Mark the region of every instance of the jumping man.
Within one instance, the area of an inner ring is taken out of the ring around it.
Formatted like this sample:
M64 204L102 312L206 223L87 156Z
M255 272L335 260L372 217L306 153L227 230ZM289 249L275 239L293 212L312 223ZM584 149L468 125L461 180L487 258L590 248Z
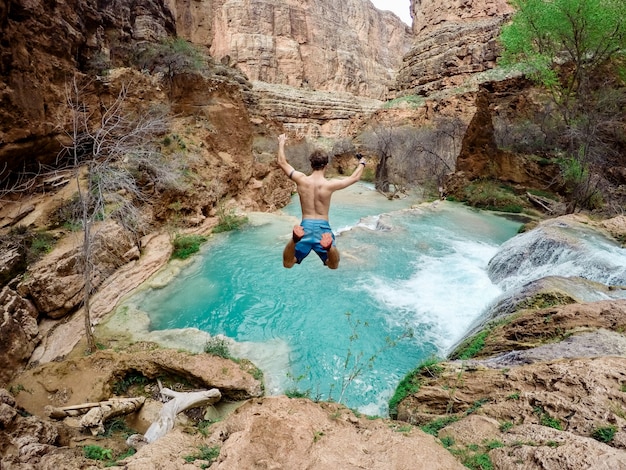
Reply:
M287 162L284 149L287 138L285 134L281 134L278 139L279 143L277 161L282 170L296 183L301 206L302 218L301 224L294 227L291 240L287 244L283 253L283 265L287 268L293 267L295 263L300 264L313 248L324 264L331 269L337 269L340 261L339 253L335 245L335 237L330 227L328 219L331 197L333 192L343 189L357 182L361 177L366 162L364 158L359 159L359 165L349 177L339 180L327 180L324 175L328 162L328 155L320 150L315 150L309 158L313 172L309 175L297 171Z

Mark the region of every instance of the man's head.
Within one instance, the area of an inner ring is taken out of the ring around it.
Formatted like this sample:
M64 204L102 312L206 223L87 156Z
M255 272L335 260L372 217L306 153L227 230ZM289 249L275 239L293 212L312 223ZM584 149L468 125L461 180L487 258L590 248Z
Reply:
M313 170L321 170L327 165L329 160L328 155L324 151L317 149L311 154L310 159L310 163Z

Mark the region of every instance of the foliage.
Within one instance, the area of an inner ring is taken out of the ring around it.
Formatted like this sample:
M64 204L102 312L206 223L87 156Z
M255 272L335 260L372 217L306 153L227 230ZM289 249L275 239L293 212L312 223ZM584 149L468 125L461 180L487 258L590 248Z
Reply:
M501 184L496 181L484 179L472 182L465 189L465 202L471 206L487 210L515 213L519 213L523 211L523 201L508 187Z
M238 230L249 222L248 216L237 215L233 208L226 209L223 204L220 204L217 209L218 223L213 229L213 233L218 233L236 230Z
M450 415L445 417L436 419L427 424L420 427L422 431L433 436L437 436L438 432L445 427L459 420L459 417L454 415Z
M193 72L200 72L206 69L209 58L202 54L199 49L189 42L182 38L168 38L163 40L158 44L145 44L143 48L138 48L136 52L134 60L137 66L141 69L146 69L154 73L164 73L170 79L179 74Z
M103 434L104 437L110 437L117 434L123 436L124 440L136 432L136 431L129 427L123 417L118 417L107 420L104 424L105 426L105 431Z
M188 455L184 457L185 462L190 463L196 460L201 460L208 461L209 466L213 462L219 457L220 451L220 447L218 446L210 447L205 445L199 446L199 452L194 454ZM208 465L206 466L203 465L201 468L208 468Z
M602 197L598 186L599 180L593 177L590 166L585 160L584 155L580 154L576 157L567 157L559 159L559 165L561 169L562 176L566 186L566 190L570 195L573 206L572 212L578 207L589 209L599 208L602 204Z
M286 390L285 390L284 394L289 398L310 398L311 394L310 395L310 390L303 391L299 390L296 388L291 388Z
M113 454L111 449L103 448L97 445L87 445L83 447L83 452L86 458L94 460L99 460L103 461L108 460L113 460Z
M116 98L100 98L99 106L89 106L86 100L91 83L83 84L76 77L66 85L66 101L70 117L71 129L67 131L67 143L58 155L59 165L65 165L72 170L78 193L75 220L80 222L83 233L82 253L83 299L85 331L88 352L95 352L96 346L90 315L91 297L97 287L93 284L96 261L94 257L99 222L108 218L113 219L126 230L129 237L135 237L146 230L147 225L138 205L146 199L130 170L127 162L149 160L151 156L160 155L155 143L156 136L162 134L167 127L166 110L159 108L130 112L127 104L128 88L123 84Z
M545 411L542 407L538 406L533 409L533 412L539 417L539 421L541 425L559 430L562 430L562 426L560 420L557 418L552 417L549 413Z
M222 337L214 336L206 340L204 348L204 352L212 355L221 357L227 359L232 359L227 341Z
M389 413L391 417L397 416L397 406L407 397L418 392L422 383L422 377L426 376L437 377L443 372L443 368L439 364L440 360L436 358L430 358L421 363L418 367L406 374L404 378L399 383L393 395L389 401Z
M592 437L596 440L605 443L610 443L614 438L615 434L617 431L617 427L613 425L608 425L610 426L605 426L596 428L592 433Z
M134 386L143 386L149 383L149 379L140 372L136 371L129 371L126 375L119 380L114 383L112 388L115 395L123 395L127 394L130 388Z
M602 66L611 60L626 57L626 3L621 0L513 0L512 3L516 11L510 24L502 28L500 39L504 48L502 59L505 64L524 63L528 65L532 76L553 91L559 102L565 102L586 87L593 74ZM572 64L573 70L564 77L558 77L556 66L563 63Z
M386 102L383 107L387 109L391 109L399 107L403 107L418 108L425 105L426 100L423 96L417 95L406 95Z
M510 421L506 421L502 423L501 423L499 427L499 430L502 432L506 432L511 429L514 425L514 423Z
M470 469L475 470L493 470L494 468L493 464L488 454L484 453L475 453L468 456L462 460L463 465Z
M472 358L479 354L483 348L485 344L485 340L492 330L486 329L468 339L461 345L457 351L454 351L450 358L452 360L458 359L465 360Z
M170 259L186 259L200 250L200 245L206 241L206 237L199 235L176 235L172 243L174 248Z
M418 127L408 126L394 127L378 125L365 130L359 137L362 147L370 153L378 156L378 162L374 176L375 188L384 193L388 193L392 185L396 191L411 184L420 184L425 187L436 189L444 183L445 175L454 170L456 156L460 150L464 126L459 119L439 118L429 126Z

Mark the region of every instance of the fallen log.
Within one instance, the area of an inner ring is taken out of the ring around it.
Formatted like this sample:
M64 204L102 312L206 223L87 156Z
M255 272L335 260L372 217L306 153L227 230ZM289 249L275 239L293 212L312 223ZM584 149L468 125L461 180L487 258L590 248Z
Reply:
M45 406L45 412L50 418L57 419L61 419L83 415L79 422L81 427L89 429L93 435L104 432L104 422L108 419L120 415L133 413L139 409L145 403L145 397L134 397L132 398L126 398L112 399L100 402L93 402L63 407L57 407Z
M195 392L176 392L167 388L163 388L160 394L173 399L165 403L158 417L150 426L144 435L144 441L151 443L162 437L173 428L176 415L181 412L196 407L209 405L218 402L221 398L221 392L217 389L213 389Z

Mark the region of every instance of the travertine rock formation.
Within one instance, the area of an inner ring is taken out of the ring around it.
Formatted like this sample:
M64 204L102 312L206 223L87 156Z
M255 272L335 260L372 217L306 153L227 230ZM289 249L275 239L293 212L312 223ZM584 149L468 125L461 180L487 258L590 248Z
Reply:
M404 63L398 74L396 89L400 94L409 93L426 95L431 92L460 85L472 74L493 68L498 54L497 38L502 24L512 12L512 8L506 0L457 0L442 2L438 0L412 0L413 30L415 37L414 46L404 59Z

